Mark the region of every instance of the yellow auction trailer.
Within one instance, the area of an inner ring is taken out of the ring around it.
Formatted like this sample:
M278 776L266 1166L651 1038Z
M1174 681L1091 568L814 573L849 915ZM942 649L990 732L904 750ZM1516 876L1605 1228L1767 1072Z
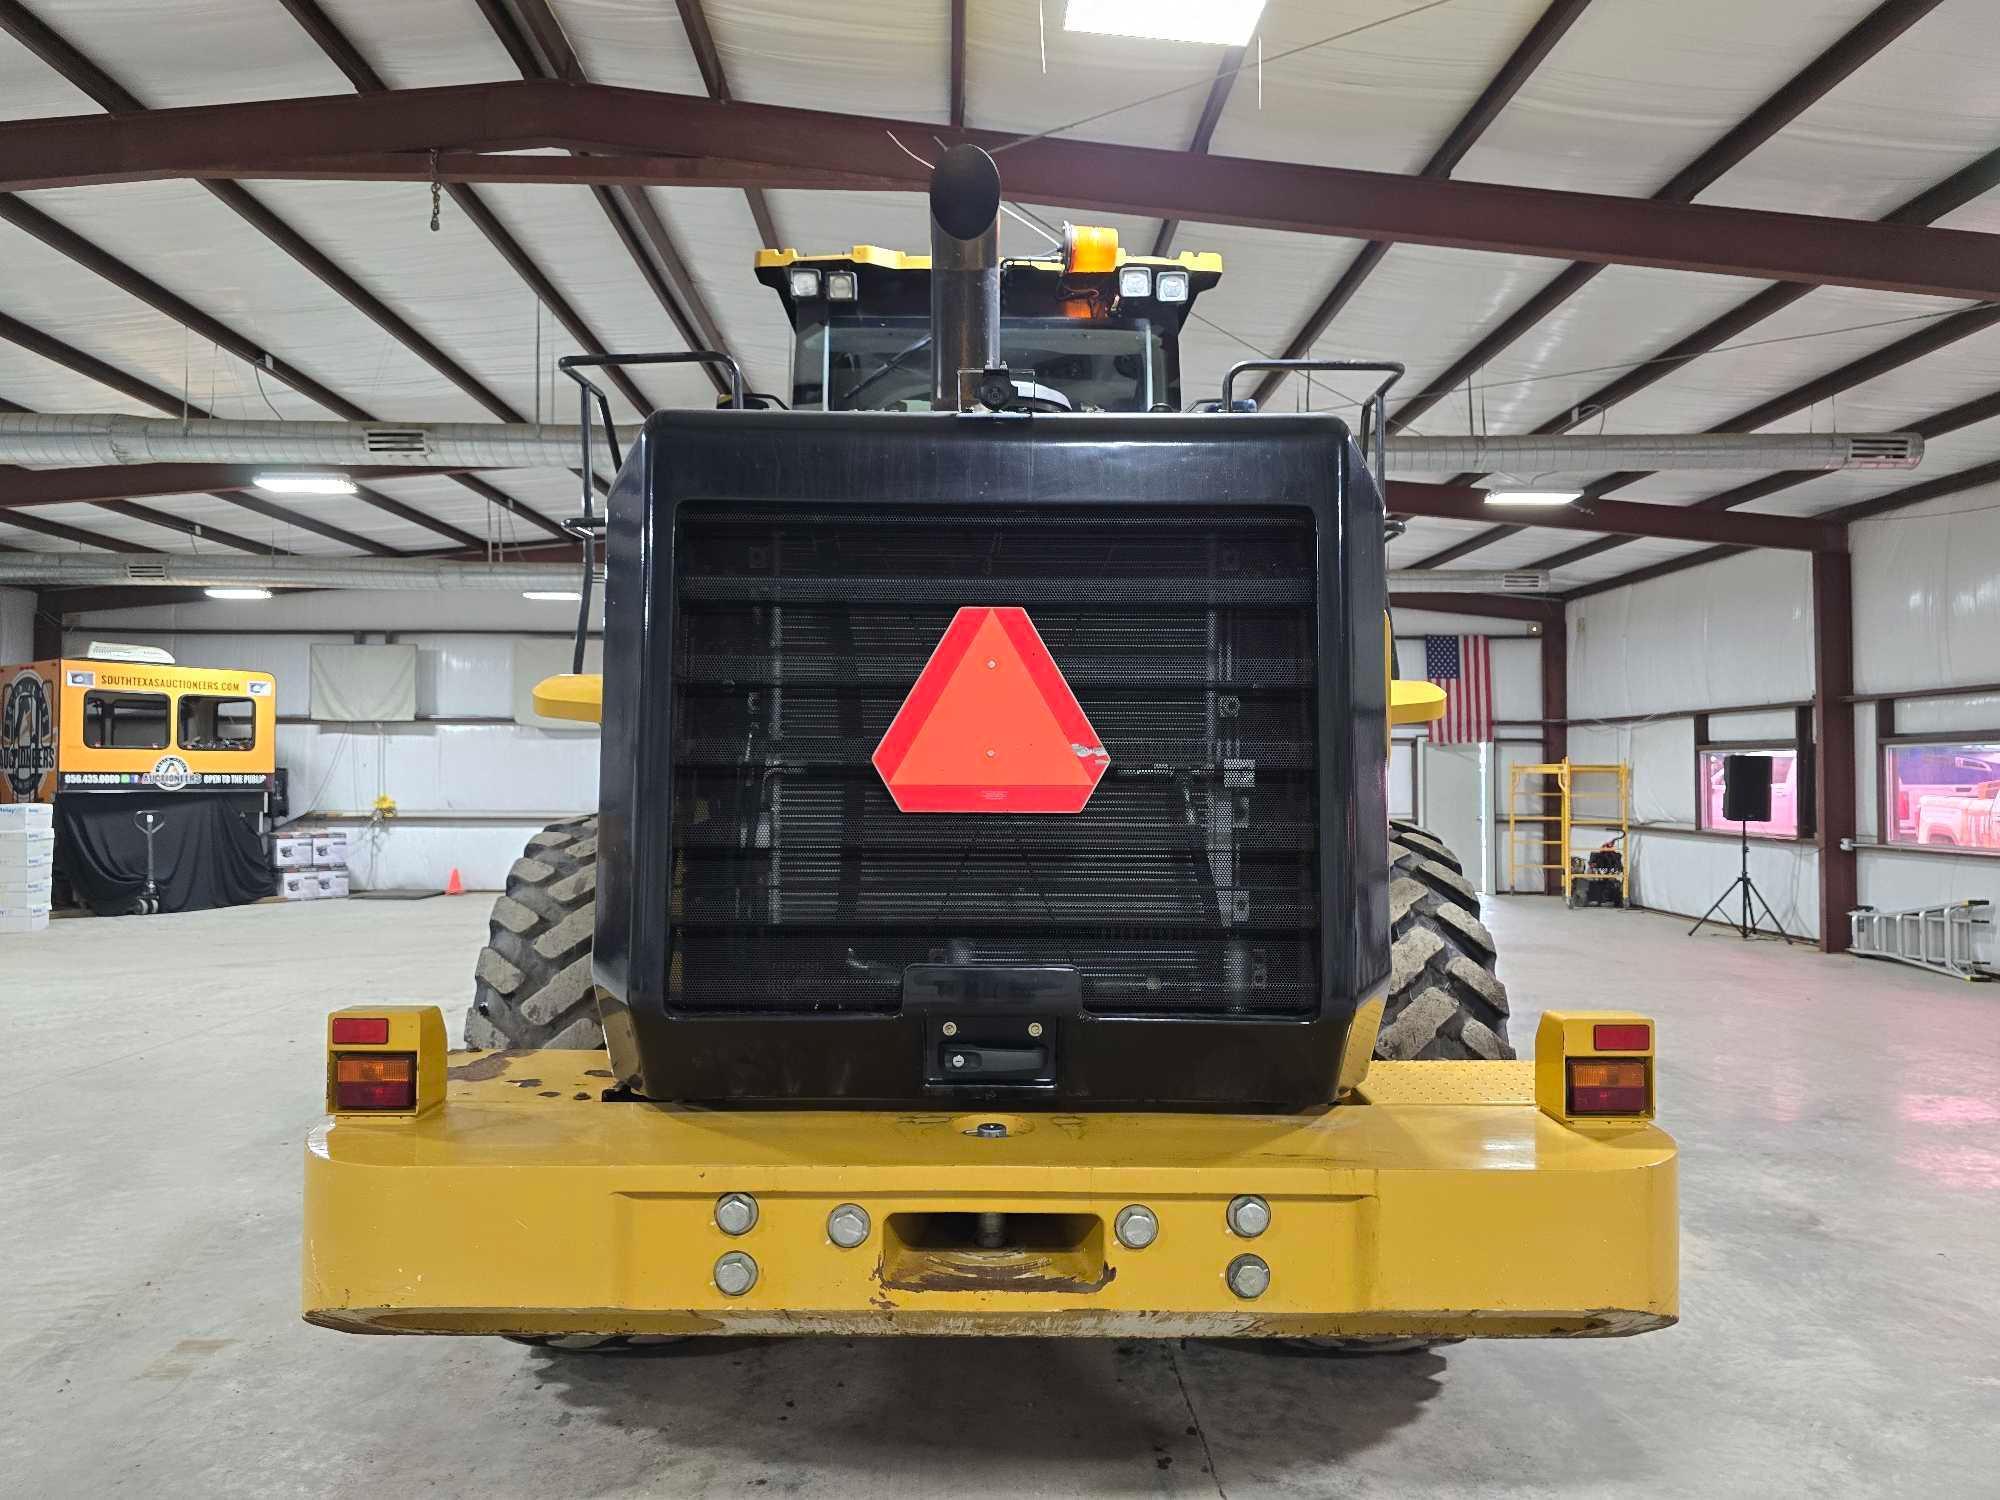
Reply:
M62 892L101 915L186 910L245 903L272 893L262 832L267 797L275 782L276 682L268 672L83 657L54 659L0 667L0 802L53 802L57 874Z
M275 680L268 672L67 658L0 667L0 801L52 801L59 791L264 790L275 771Z

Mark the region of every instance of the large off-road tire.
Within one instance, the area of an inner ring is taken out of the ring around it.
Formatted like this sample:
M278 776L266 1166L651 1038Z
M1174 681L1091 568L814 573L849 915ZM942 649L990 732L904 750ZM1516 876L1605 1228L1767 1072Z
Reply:
M475 998L464 1023L466 1044L480 1048L528 1048L595 1049L605 1044L591 971L595 916L597 818L593 816L555 823L531 838L522 857L515 862L492 912L489 940L475 966Z
M1393 819L1390 824L1392 840L1409 846L1457 874L1463 875L1462 863L1448 845L1422 826L1410 821ZM1478 911L1477 893L1468 884L1464 889L1464 895L1472 910Z
M1449 849L1424 829L1397 821L1391 827L1390 903L1393 935L1391 985L1374 1055L1383 1060L1497 1060L1515 1057L1505 1033L1509 1007L1505 987L1495 974L1496 951L1492 935L1479 918L1479 897Z

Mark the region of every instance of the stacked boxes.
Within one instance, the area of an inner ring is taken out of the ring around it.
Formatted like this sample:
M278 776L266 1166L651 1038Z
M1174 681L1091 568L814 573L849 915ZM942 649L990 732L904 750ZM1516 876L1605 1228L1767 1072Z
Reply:
M313 867L314 839L308 834L277 834L272 837L272 863L279 877L278 892L286 901L310 900L318 897L317 874Z
M344 829L306 834L285 834L274 836L272 842L273 864L279 876L279 893L285 900L313 900L348 896L350 888L347 868L349 837Z
M349 895L348 856L348 834L343 829L313 835L313 862L319 900Z
M313 839L308 835L277 834L272 837L272 863L274 868L282 872L311 868L313 864Z
M0 805L0 934L34 932L46 929L50 915L54 852L52 805L45 803L13 803Z

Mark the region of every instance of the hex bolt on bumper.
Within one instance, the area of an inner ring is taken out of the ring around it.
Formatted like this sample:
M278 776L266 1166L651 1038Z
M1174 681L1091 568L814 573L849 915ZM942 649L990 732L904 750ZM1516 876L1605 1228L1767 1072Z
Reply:
M759 1277L759 1268L754 1258L743 1252L734 1251L726 1253L716 1261L713 1276L716 1287L727 1296L740 1297L753 1289Z
M744 1193L732 1192L718 1198L715 1209L715 1223L727 1235L738 1236L746 1234L756 1225L759 1215L758 1204L754 1198Z

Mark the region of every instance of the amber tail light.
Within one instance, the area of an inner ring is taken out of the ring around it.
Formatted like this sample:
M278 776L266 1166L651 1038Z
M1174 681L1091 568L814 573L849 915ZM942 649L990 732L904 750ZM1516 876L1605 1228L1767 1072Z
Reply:
M1569 1110L1573 1115L1644 1115L1649 1109L1649 1063L1642 1059L1616 1059L1591 1058L1568 1060Z
M416 1105L417 1058L412 1053L335 1053L334 1058L334 1108L338 1111L409 1111Z

